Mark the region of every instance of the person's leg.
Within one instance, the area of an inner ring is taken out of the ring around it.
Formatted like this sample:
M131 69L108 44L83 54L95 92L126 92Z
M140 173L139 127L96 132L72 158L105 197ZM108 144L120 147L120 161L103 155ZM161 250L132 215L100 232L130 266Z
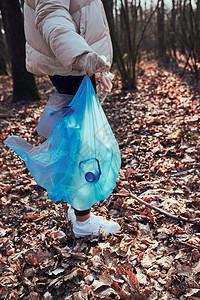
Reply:
M73 225L73 231L76 238L83 237L91 235L98 236L100 231L106 234L113 233L120 230L118 223L112 221L108 221L101 216L97 216L90 212L90 209L81 211L74 209L70 206L68 210L68 221L71 221ZM75 95L82 81L84 76L60 76L57 75L53 76L49 76L58 93ZM91 81L96 92L96 87L95 76L91 76Z
M74 209L75 217L76 215L76 220L80 222L84 222L84 221L88 220L91 214L90 213L90 209L82 211L81 211Z
M57 89L58 93L63 94L75 95L84 77L85 76L65 76L55 75L53 76L49 76L50 79L56 89ZM90 218L90 209L83 211L74 210L75 216L76 216L76 220L80 222L83 222ZM93 75L90 79L92 83L95 90L96 92L96 85L95 76Z

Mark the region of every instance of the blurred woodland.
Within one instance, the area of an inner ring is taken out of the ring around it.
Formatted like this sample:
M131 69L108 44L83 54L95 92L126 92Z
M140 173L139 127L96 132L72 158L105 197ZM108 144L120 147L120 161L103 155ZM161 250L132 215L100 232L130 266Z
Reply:
M152 1L130 0L102 0L104 5L108 20L114 48L114 64L119 70L122 80L122 89L135 89L137 86L137 76L139 69L139 63L144 55L150 58L156 58L160 63L165 64L178 65L180 61L184 63L182 72L189 70L195 78L199 78L200 38L200 0L171 0L171 6L168 1L162 0ZM0 0L1 17L0 24L1 28L0 33L0 74L12 73L13 83L13 101L28 100L38 99L39 95L32 75L26 72L25 65L25 42L23 24L23 0Z

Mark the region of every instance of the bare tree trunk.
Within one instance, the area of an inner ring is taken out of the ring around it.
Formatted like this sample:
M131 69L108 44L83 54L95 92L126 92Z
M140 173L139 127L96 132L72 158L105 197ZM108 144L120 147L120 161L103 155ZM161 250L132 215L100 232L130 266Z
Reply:
M119 18L117 13L115 14L114 25L116 22L116 17L121 22L120 26L120 30L116 31L114 26L112 22L110 22L110 28L111 34L115 49L116 59L117 64L121 75L122 81L122 89L137 89L137 77L136 66L140 56L140 48L147 28L157 8L158 4L161 0L157 0L156 8L151 11L149 16L145 22L141 24L142 17L142 13L141 4L140 0L132 0L132 2L126 0L122 0L114 3L120 6L119 8L120 16ZM108 4L105 3L105 10ZM122 39L121 30L123 34L123 41ZM107 0L103 0L103 2L109 2Z
M111 37L113 44L114 59L115 59L116 53L115 43L113 41L113 33L114 27L113 10L113 0L102 0L102 4L103 3L107 18L111 34Z
M0 5L6 37L11 64L12 68L13 88L13 101L28 100L28 101L33 100L40 99L40 98L35 82L33 74L28 73L25 66L25 40L22 15L19 0L0 0Z
M172 0L172 5L171 16L170 33L170 46L173 59L177 60L176 59L176 15L175 0Z
M200 0L197 0L196 5L196 15L195 13L196 25L197 36L196 43L197 43L196 46L198 52L197 54L199 63L200 61Z
M179 0L179 39L181 47L181 53L185 56L186 62L184 67L183 74L188 69L193 73L196 78L200 77L199 76L199 66L198 66L200 54L200 37L199 18L200 0L196 1L196 9L194 9L194 3L190 0L183 0Z
M119 46L119 44L117 40L117 36L116 32L115 27L113 16L113 0L102 0L105 10L107 17L111 35L112 43L113 41L114 54L116 58L116 62L120 72L122 76L122 82L123 80L123 79L126 75L125 65L123 59L123 55Z
M159 57L162 62L166 62L166 54L165 37L165 25L164 20L165 16L164 7L164 0L161 0L161 5L157 10L157 23L158 31L157 31L159 47Z
M2 31L2 24L0 24L0 75L8 75L7 68L7 54L5 42L4 37Z

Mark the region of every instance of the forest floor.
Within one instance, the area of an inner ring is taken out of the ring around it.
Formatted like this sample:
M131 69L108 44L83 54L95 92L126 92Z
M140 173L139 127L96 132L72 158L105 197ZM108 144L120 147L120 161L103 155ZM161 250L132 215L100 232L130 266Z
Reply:
M44 100L31 103L9 104L12 88L11 78L7 76L0 76L0 136L1 140L0 159L1 174L0 193L0 299L50 300L55 299L112 299L139 300L148 299L153 300L186 299L195 300L200 299L200 124L200 83L196 81L188 74L180 78L179 73L159 66L153 61L143 61L141 65L137 91L120 91L116 77L112 93L102 105L120 147L122 164L116 186L111 196L106 200L94 205L92 210L106 218L118 221L122 231L107 237L75 239L72 233L71 225L66 222L68 205L65 201L54 203L49 200L46 192L35 183L23 161L10 149L3 144L3 140L13 134L26 138L30 143L37 145L43 140L36 132L36 127L42 111L48 98L54 91L47 77L37 77L37 83ZM136 200L131 194L138 196L147 203L164 210L173 215L185 217L187 221L176 220L152 209Z

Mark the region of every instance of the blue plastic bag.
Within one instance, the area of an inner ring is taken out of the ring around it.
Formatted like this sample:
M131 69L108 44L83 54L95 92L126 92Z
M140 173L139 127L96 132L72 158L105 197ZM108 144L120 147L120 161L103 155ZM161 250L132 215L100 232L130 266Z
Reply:
M28 143L25 139L15 136L11 136L4 141L5 144L17 152L19 156L23 158L32 175L37 183L47 190L49 198L53 201L65 200L78 210L85 210L90 208L95 202L106 199L112 192L116 184L116 180L120 169L121 159L118 145L94 90L88 75L86 75L81 84L75 96L60 94L53 94L48 101L37 127L37 132L48 139L39 146L35 147Z

